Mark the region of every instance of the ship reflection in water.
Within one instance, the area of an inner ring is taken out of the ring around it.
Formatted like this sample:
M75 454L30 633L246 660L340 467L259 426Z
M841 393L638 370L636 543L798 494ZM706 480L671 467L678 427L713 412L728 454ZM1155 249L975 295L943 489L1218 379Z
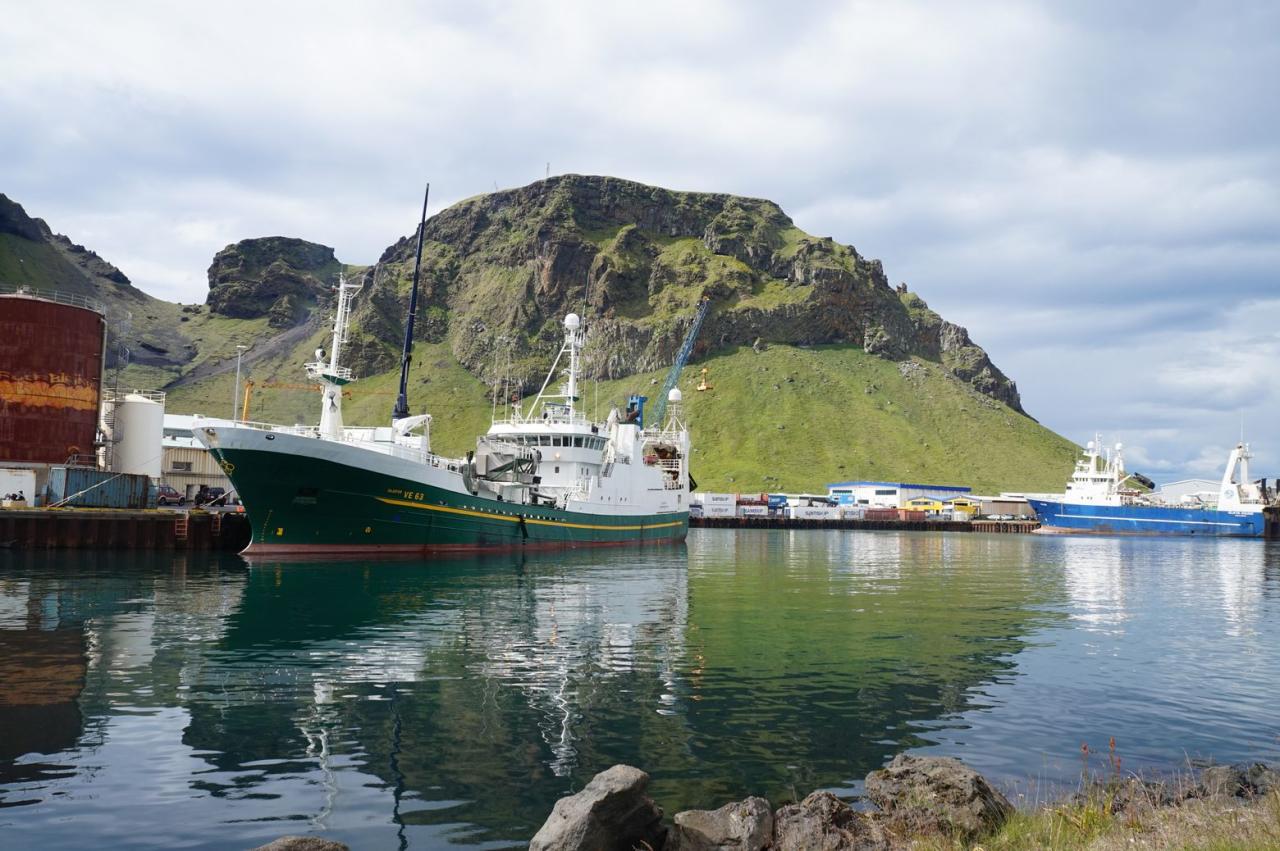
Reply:
M818 787L846 788L897 751L914 748L955 754L1003 781L1074 778L1081 742L1118 738L1127 768L1179 766L1186 752L1220 759L1277 758L1269 691L1280 671L1280 548L1275 543L876 533L699 530L685 546L422 562L254 564L231 557L122 554L7 554L0 563L0 846L81 847L87 830L104 846L244 848L286 833L320 831L358 847L511 847L528 839L557 798L617 761L650 770L653 794L667 810L713 806L755 792L779 801Z

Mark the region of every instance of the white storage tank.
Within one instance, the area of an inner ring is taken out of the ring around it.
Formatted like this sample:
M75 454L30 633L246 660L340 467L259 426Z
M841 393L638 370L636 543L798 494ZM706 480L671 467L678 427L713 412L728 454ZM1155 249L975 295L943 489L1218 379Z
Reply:
M165 397L163 392L134 391L118 398L115 403L113 430L112 468L113 472L144 475L159 479L162 473L162 449Z

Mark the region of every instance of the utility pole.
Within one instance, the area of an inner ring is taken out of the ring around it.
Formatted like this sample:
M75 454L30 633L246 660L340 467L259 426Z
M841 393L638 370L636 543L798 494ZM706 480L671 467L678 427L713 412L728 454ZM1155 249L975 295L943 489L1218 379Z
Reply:
M233 389L233 421L239 421L239 397L241 374L241 360L243 353L249 346L237 344L237 361L235 385Z

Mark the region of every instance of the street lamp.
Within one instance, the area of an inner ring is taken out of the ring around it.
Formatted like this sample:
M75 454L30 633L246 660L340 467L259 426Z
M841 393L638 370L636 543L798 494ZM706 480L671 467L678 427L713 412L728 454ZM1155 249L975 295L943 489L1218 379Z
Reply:
M239 395L241 371L241 360L243 353L249 346L239 344L236 346L237 352L237 361L235 385L233 389L233 421L239 421Z

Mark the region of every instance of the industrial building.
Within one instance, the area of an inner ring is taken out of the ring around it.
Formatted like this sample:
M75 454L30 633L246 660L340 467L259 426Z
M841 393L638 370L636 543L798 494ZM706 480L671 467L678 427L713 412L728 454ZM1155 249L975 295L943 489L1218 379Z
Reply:
M183 415L165 414L163 425L163 456L162 473L163 481L174 488L188 499L193 499L201 486L224 488L229 493L232 489L231 482L223 473L217 461L194 437L192 431L195 415Z
M970 487L920 484L899 482L867 481L851 481L827 484L828 495L842 505L855 505L891 508L907 508L910 501L917 498L926 498L940 502L972 492Z
M105 389L104 375L107 332L106 309L101 303L81 295L21 287L0 290L0 485L0 494L22 492L21 508L48 505L124 508L143 508L155 505L154 479L160 475L160 442L165 394L134 391L123 393Z

